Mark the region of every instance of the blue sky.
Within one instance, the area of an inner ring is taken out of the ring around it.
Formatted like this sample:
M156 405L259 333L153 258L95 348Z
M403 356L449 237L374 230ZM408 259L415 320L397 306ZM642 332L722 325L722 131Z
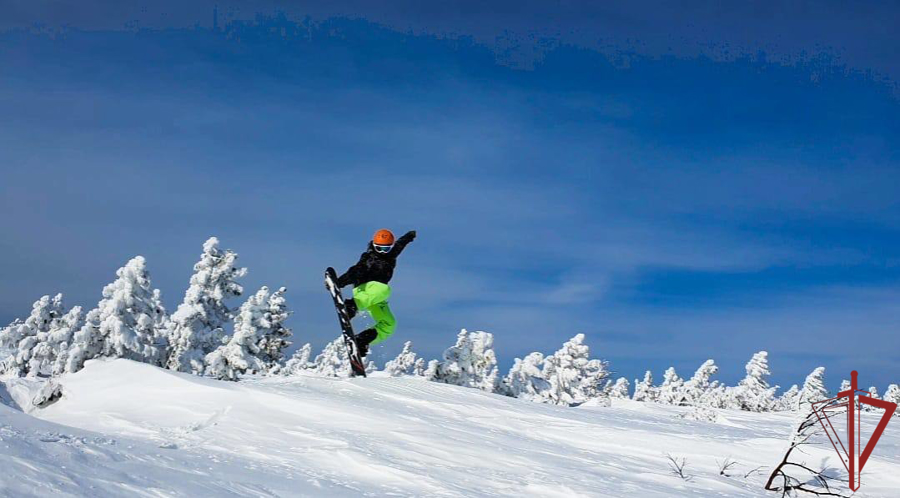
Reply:
M629 379L673 365L686 377L708 357L721 364L720 380L736 383L753 351L769 350L774 384L799 383L814 366L825 365L833 387L855 367L866 385L900 382L900 156L900 67L895 8L848 14L832 3L809 14L770 4L767 15L698 7L675 13L635 4L629 11L572 4L554 10L540 4L488 13L463 2L452 9L346 2L323 5L265 3L251 10L219 2L215 28L212 3L156 4L133 9L95 0L77 12L0 4L0 169L0 262L0 322L24 315L38 296L63 291L69 305L93 306L118 267L137 253L145 256L170 311L179 303L203 241L214 234L250 268L245 287L287 285L297 341L321 346L338 331L320 273L328 264L343 269L354 261L375 228L418 229L420 237L401 258L392 305L401 324L394 339L374 352L382 362L409 340L427 357L436 357L462 327L493 332L502 365L533 350L549 352L580 331L596 354Z

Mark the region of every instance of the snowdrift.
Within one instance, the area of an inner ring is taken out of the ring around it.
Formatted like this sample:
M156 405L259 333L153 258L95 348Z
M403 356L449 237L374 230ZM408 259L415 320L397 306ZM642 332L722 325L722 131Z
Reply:
M421 496L767 496L762 487L766 476L748 472L755 467L774 465L784 449L792 415L720 411L720 423L697 422L677 418L686 409L618 400L610 407L567 408L542 405L414 378L333 379L308 376L251 379L237 383L195 377L125 360L94 361L81 371L60 378L64 397L50 406L25 413L0 403L0 494L12 496L350 496L368 495ZM900 430L895 422L888 429L864 472L864 496L895 496L900 486ZM690 482L672 476L664 454L686 458ZM828 447L818 447L809 456L810 463L840 465ZM738 462L731 477L721 476L716 462L729 457Z

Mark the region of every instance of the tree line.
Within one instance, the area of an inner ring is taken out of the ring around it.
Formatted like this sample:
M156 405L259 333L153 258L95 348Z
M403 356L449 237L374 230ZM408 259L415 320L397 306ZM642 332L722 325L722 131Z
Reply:
M297 349L291 358L284 358L293 333L284 323L290 315L283 286L273 291L264 286L233 310L228 303L245 292L239 281L248 271L237 265L237 253L222 249L214 236L205 242L182 302L170 316L164 308L159 289L153 289L145 259L138 255L116 272L116 280L104 287L98 306L85 313L79 305L66 310L62 295L44 296L34 303L30 315L0 329L0 373L28 377L52 377L81 370L86 361L96 358L125 358L177 371L234 381L246 374L348 376L349 366L341 337L326 345L322 352L313 359L309 343ZM655 385L650 370L642 380L635 379L633 393L629 381L622 376L613 382L607 362L592 358L583 334L577 334L549 356L536 351L516 360L506 376L500 376L490 332L461 330L454 345L445 350L441 358L427 362L414 353L408 341L398 356L383 366L390 376L416 375L432 381L468 387L540 403L573 406L590 401L605 405L613 398L675 405L753 411L798 411L828 396L823 367L816 368L801 386L796 385L777 396L778 386L770 386L767 352L757 352L746 365L746 376L734 387L711 379L719 370L713 359L705 361L688 380L680 378L673 367L665 371L661 384ZM884 399L900 403L900 388L894 383L887 388ZM367 362L367 371L375 370L374 362ZM878 398L878 391L872 386L869 394Z

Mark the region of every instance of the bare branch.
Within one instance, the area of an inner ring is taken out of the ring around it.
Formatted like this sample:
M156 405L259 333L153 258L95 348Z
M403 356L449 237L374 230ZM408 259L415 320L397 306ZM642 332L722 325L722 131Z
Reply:
M690 481L693 477L685 474L686 459L681 457L680 461L667 452L666 456L669 461L670 468L673 474L677 476L686 481Z
M762 473L763 469L767 468L765 467L767 466L759 466L747 472L744 476L745 479L750 477L752 475L758 475Z
M795 450L799 453L804 453L802 446L813 445L811 438L821 430L815 413L811 409L808 415L797 425L791 435L790 444L782 460L774 469L765 486L765 490L782 492L781 497L793 496L797 492L803 492L818 496L840 497L845 498L849 496L835 491L830 483L843 481L839 478L826 474L827 469L815 470L802 463L791 461L792 454ZM791 473L791 469L806 474L802 480ZM825 416L831 417L838 415L836 410Z
M733 460L729 457L726 457L724 461L720 462L716 460L719 470L719 475L726 477L732 477L732 474L728 474L731 468L737 465L737 462Z

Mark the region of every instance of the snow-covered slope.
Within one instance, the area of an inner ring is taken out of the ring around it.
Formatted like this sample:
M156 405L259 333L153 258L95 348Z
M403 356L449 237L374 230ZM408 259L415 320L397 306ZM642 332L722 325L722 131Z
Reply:
M536 404L413 378L334 379L313 377L267 378L231 383L176 373L125 360L91 361L83 371L61 378L65 397L45 409L30 409L30 415L0 403L0 494L8 496L349 496L370 495L417 496L765 496L762 474L743 475L758 466L771 466L780 458L792 421L792 415L721 412L721 423L692 422L676 418L684 409L618 400L610 407L566 408ZM896 496L900 485L900 423L892 423L864 472L864 496ZM665 454L686 458L690 482L671 475ZM829 447L817 447L809 456L810 463L839 465ZM729 457L738 462L733 478L720 476L716 461Z

